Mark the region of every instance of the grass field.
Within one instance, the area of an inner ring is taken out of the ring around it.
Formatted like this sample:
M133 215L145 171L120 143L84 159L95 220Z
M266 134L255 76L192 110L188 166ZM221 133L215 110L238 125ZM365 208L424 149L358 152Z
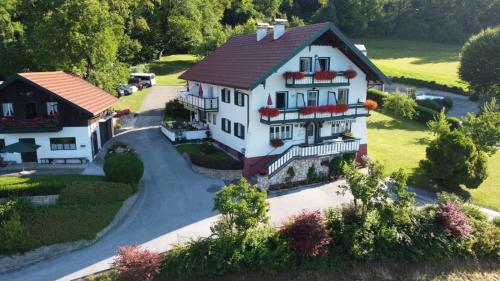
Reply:
M420 174L418 168L419 161L425 158L425 150L432 137L425 125L414 121L403 120L399 120L387 115L377 112L373 112L368 121L369 155L385 164L386 170L389 173L402 168L410 174L411 180L411 184L420 187L425 187L426 183ZM500 190L497 185L500 181L500 153L489 158L488 165L489 176L478 189L473 190L469 189L467 191L470 195L471 202L478 205L495 209L500 211Z
M185 70L191 67L197 61L197 57L193 55L185 54L179 54L175 55L171 55L162 57L159 61L152 62L147 64L139 65L134 68L138 71L152 72L156 74L157 85L168 86L184 85L186 81L178 79L178 76L182 74Z
M12 177L10 176L0 177L0 197L5 197L11 195L25 196L58 194L66 185L77 182L83 182L103 180L105 177L97 176L73 175L54 175L52 176L32 176Z
M133 112L137 112L139 111L141 106L144 99L151 89L152 88L147 88L127 96L120 97L118 103L112 108L116 111L119 110L130 109L132 113Z
M466 84L460 80L458 76L460 45L451 45L423 42L400 40L396 40L360 39L356 39L354 42L366 44L368 52L368 57L387 75L393 77L405 76L406 77L429 81L435 81L438 83L465 88Z

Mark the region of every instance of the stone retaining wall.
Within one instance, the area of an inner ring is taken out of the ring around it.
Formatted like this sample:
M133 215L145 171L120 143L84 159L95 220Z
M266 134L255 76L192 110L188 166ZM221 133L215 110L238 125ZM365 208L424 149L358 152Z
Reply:
M29 265L60 255L81 249L89 246L93 244L112 229L121 223L137 201L138 193L136 193L124 201L120 209L115 216L112 222L106 227L96 234L96 238L93 240L82 240L45 246L20 254L10 256L0 255L0 273L3 273L16 270Z
M53 195L35 196L23 196L19 198L21 198L29 200L32 204L37 205L54 205L59 197L58 193L57 195ZM0 204L4 203L10 200L15 199L13 198L0 198Z
M182 154L182 155L190 165L193 170L194 171L200 174L210 177L223 180L226 181L231 181L240 180L242 177L242 170L219 170L202 167L195 165L191 163L189 155L185 153Z
M307 180L307 176L308 170L311 166L314 166L317 174L328 174L329 168L321 165L321 159L329 157L314 157L312 158L304 158L292 160L291 162L283 167L274 175L270 177L268 175L264 176L258 175L257 180L258 186L261 188L268 188L273 185L289 182L298 182L302 181ZM288 179L288 174L287 172L290 167L294 168L295 175L292 179Z

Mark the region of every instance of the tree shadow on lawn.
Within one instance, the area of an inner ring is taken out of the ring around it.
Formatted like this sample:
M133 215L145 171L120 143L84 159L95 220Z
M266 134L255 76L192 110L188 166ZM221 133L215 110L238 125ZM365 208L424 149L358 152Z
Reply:
M165 75L174 74L180 72L189 68L195 64L196 63L195 61L187 60L175 60L173 61L159 61L153 62L148 65L149 69L149 71L161 76Z
M410 185L423 190L437 194L443 192L455 194L465 201L469 201L471 197L471 193L467 190L463 188L455 189L457 188L450 188L440 187L432 182L427 178L422 170L418 167L412 171L409 175L408 181Z
M412 120L405 120L383 112L379 112L394 119L389 120L385 120L373 121L369 119L367 123L368 129L391 130L395 130L418 131L425 131L426 129L425 125Z

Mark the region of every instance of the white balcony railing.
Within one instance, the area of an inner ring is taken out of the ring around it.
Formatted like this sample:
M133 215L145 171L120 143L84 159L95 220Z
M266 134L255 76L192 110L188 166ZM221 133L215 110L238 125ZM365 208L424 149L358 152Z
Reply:
M178 94L178 99L183 105L189 109L198 109L204 111L214 112L218 111L218 98L214 98L202 97L195 95L194 95L187 91L180 91Z
M271 176L275 174L279 169L291 161L296 158L315 156L324 156L350 152L355 152L359 150L359 139L352 139L348 140L334 141L330 142L321 144L305 146L296 145L291 147L282 154L276 159L268 165L268 174Z
M300 87L319 86L317 87L326 86L348 86L350 83L349 79L344 76L343 72L339 72L335 78L331 79L323 80L319 80L314 78L314 74L306 74L303 79L286 78L286 87Z

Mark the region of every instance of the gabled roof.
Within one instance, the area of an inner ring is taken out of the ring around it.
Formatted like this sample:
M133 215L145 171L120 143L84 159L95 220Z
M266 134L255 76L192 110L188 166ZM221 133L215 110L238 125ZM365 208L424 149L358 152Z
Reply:
M42 72L20 73L15 76L7 82L3 84L1 88L5 88L9 84L17 80L21 80L61 98L73 105L86 111L92 115L96 115L109 108L119 100L103 90L80 78L70 74L60 71L55 72Z
M342 32L331 23L322 23L286 29L285 34L277 40L273 39L272 31L260 41L256 41L256 34L251 34L234 37L195 65L180 76L181 79L245 89L253 89L262 83L280 67L302 50L324 36L331 36L322 40L322 45L334 43L344 47L339 49L367 74L369 80L388 80L386 76L364 55L352 44Z

